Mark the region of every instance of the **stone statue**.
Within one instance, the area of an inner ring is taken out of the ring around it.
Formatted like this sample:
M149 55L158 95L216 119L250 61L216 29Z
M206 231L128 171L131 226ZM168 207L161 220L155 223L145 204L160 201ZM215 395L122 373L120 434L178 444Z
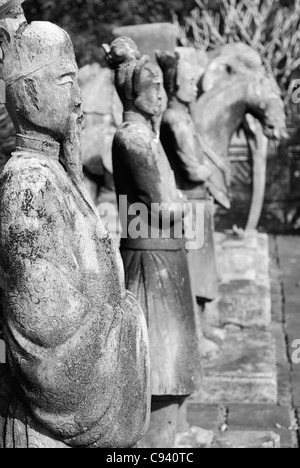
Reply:
M126 286L138 299L146 316L150 338L150 358L152 374L152 415L149 432L140 445L147 447L174 447L179 410L186 398L198 388L200 358L199 360L193 300L189 278L182 223L184 218L185 200L181 192L177 190L174 176L159 140L157 125L161 121L162 107L162 84L161 73L157 65L152 65L147 56L141 57L134 42L130 38L122 37L113 42L111 47L105 46L109 63L115 70L115 81L117 90L124 106L124 122L117 132L113 145L113 166L117 196L127 196L125 205L120 203L120 214L123 231L123 238L121 242L121 252L125 267ZM137 236L131 228L136 208L141 211L141 235ZM163 218L171 220L171 230L164 224ZM175 233L179 226L180 236L176 237Z
M217 298L218 288L214 241L214 202L209 190L209 179L212 173L206 161L191 114L191 106L196 103L198 89L197 84L197 74L194 67L187 60L182 60L179 53L157 52L157 59L164 75L164 84L169 98L168 108L164 114L161 129L161 140L175 175L178 188L183 191L196 210L196 206L199 202L204 205L204 245L196 250L190 251L188 257L190 275L194 294L201 310L204 310L205 304ZM205 353L215 355L217 351L216 346L208 341L204 349ZM199 222L195 229L202 230L203 226Z
M265 184L266 164L266 143L261 133L258 122L252 119L247 113L252 114L262 123L266 137L280 139L285 133L285 115L278 87L272 77L267 75L258 54L250 47L237 44L212 53L209 60L200 53L200 58L197 63L198 52L194 49L177 48L174 53L157 53L157 59L164 73L164 82L169 95L169 106L164 116L161 132L162 142L175 173L178 187L186 193L189 200L205 201L205 247L189 256L190 271L194 291L200 306L217 297L217 276L213 242L214 216L214 201L229 210L230 204L228 191L230 184L230 166L227 159L229 147L233 134L244 124L248 123L246 129L254 161L254 187L256 191L254 195L247 228L253 228L258 221L258 212L261 210ZM218 357L217 349L211 341L205 341L205 351L212 357ZM214 340L222 339L222 333L215 329L208 329L205 333ZM206 182L201 173L203 165L210 169ZM195 93L195 79L198 85L200 96ZM241 52L246 50L249 52L242 61ZM209 307L205 307L205 311L209 311ZM204 322L209 322L209 316Z
M2 62L0 66L0 78L6 82L8 108L17 131L16 151L0 175L0 270L1 304L0 322L7 348L8 364L0 366L0 448L70 448L133 447L147 430L150 408L150 387L148 339L144 316L135 298L125 290L121 258L113 241L106 231L84 185L80 141L82 110L74 52L68 33L48 22L27 23L21 9L13 17L0 22Z
M207 162L213 171L210 180L210 188L217 203L227 209L230 208L230 189L231 179L230 162L228 156L229 147L234 134L243 126L248 140L253 161L253 194L247 227L250 231L257 227L263 204L266 181L266 156L267 142L262 133L269 139L280 140L286 137L286 118L280 90L273 76L267 73L260 56L253 48L245 44L237 43L224 46L208 54L205 70L199 70L198 78L199 82L199 96L196 104L193 108L193 116L195 124ZM249 114L257 119L249 118Z

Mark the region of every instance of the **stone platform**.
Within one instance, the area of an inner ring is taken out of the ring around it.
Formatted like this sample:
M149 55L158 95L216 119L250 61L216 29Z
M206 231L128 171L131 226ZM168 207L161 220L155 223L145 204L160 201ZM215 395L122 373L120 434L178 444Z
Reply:
M269 244L267 235L254 232L241 237L230 233L215 233L217 267L220 287L218 305L218 315L212 314L211 321L209 315L207 318L211 323L217 326L236 325L242 328L252 328L266 330L270 327L272 322L271 313L271 296Z
M221 356L218 361L204 363L204 370L203 385L200 393L193 396L193 401L211 404L216 403L256 403L277 404L276 350L271 328L272 323L271 308L271 294L269 245L267 236L256 232L243 237L232 234L216 234L216 250L220 288L219 302L209 306L206 321L214 327L222 328L225 333L225 339L222 345Z
M194 398L198 401L208 403L227 403L231 402L238 403L277 403L277 386L275 345L272 337L271 332L264 332L256 330L239 330L234 332L227 332L224 344L222 348L222 357L216 362L208 363L204 365L204 374L202 391Z

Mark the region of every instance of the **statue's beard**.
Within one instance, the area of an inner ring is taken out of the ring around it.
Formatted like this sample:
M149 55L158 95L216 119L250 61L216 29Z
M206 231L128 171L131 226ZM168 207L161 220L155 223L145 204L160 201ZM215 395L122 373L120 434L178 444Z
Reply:
M69 175L76 183L81 184L83 183L83 168L82 170L83 162L82 155L81 136L83 115L81 109L72 113L70 117L68 133L66 134L64 139L62 143L62 153L61 158L64 166Z

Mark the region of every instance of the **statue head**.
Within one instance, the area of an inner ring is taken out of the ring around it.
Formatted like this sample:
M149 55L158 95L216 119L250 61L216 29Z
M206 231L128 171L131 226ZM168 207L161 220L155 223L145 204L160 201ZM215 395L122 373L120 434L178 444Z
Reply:
M180 102L187 105L194 103L196 100L198 91L197 84L198 79L197 75L197 71L193 65L189 61L184 59L177 49L174 53L166 52L157 52L156 56L159 64L163 72L165 89L166 89L169 99L173 99L175 98Z
M77 80L77 67L73 48L70 38L67 33L56 25L46 22L33 22L29 24L19 19L6 19L0 21L1 44L0 51L2 58L0 65L0 78L6 82L6 88L8 109L18 130L33 131L48 133L58 141L62 140L67 132L67 128L70 117L74 113L81 117L81 102L80 91Z
M157 65L152 64L148 56L142 56L134 42L131 39L122 37L115 40L110 47L106 45L104 47L106 51L109 65L115 70L115 85L121 100L124 106L125 111L132 110L136 110L149 117L162 115L163 90L162 79L160 70Z
M279 140L286 136L286 118L284 106L281 96L281 92L275 79L266 69L258 52L248 45L239 43L227 45L214 52L202 78L201 83L201 93L204 95L209 93L217 98L220 96L220 106L225 102L221 95L227 88L227 96L233 96L234 106L231 104L232 109L236 108L240 110L244 108L244 113L249 113L259 120L263 127L265 135L269 138ZM204 105L200 98L199 107ZM242 100L240 96L241 92L243 95Z
M106 53L106 59L112 69L116 70L125 66L135 59L140 59L142 56L136 44L132 39L128 37L122 36L114 40L110 47L106 43L102 46Z

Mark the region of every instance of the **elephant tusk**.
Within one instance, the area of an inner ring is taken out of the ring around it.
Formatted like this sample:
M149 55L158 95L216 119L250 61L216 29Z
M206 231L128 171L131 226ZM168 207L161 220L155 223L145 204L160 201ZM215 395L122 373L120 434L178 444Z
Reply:
M253 169L253 184L251 204L249 215L245 231L251 231L256 230L260 219L263 207L266 187L267 160L268 146L268 138L264 135L262 126L259 121L250 116L246 116L251 118L251 130L249 133L246 128L246 135L252 157Z

